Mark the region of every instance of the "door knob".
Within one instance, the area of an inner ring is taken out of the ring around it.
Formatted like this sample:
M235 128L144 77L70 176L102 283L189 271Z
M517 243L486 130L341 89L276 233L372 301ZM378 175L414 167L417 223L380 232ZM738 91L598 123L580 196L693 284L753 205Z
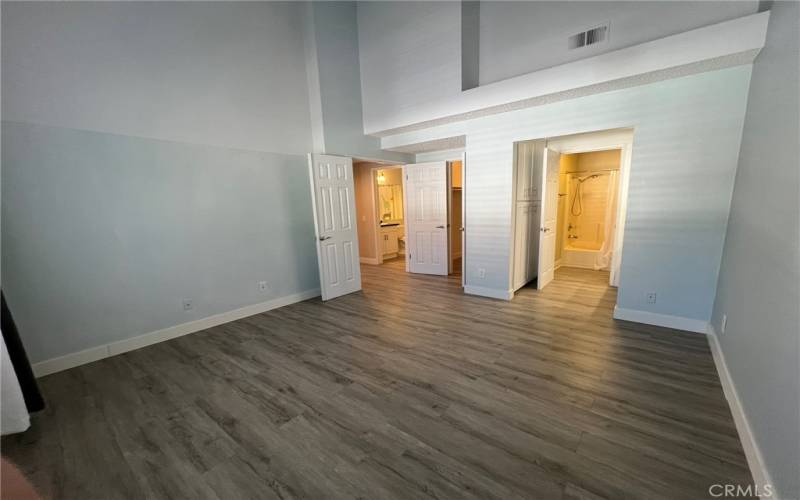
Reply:
M547 232L550 231L550 228L545 227L541 228L542 233L543 232Z
M465 230L465 226L464 228L463 226L458 229L462 232L466 231Z
M327 240L331 238L330 236L321 236L320 238L319 236L319 241L323 241Z

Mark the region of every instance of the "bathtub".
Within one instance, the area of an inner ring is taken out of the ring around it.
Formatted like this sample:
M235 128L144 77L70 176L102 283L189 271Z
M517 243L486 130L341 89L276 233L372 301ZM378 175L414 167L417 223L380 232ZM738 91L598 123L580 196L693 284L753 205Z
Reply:
M591 269L595 269L595 264L602 245L597 242L582 242L578 240L570 240L562 250L560 262L560 266Z

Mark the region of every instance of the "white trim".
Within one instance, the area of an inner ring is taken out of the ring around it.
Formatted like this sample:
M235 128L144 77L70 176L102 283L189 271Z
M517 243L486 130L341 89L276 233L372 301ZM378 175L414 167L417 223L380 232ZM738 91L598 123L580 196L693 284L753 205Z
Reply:
M466 285L464 288L464 293L466 294L505 300L511 300L515 293L511 290L503 290L485 287Z
M377 265L381 264L383 262L377 258L360 257L360 263L364 264Z
M713 325L709 324L707 332L709 339L709 345L724 393L730 408L743 449L754 481L760 491L765 491L765 485L774 485L765 463L761 452L751 428L734 383L726 364L725 358ZM773 491L773 496L764 498L776 499L777 492Z
M617 319L658 326L704 334L708 333L709 321L696 319L638 310L622 308L615 306L613 314L613 318Z
M203 330L226 323L320 296L320 289L316 288L278 298L200 319L180 324L119 341L68 354L33 364L32 366L35 376L40 377L154 344Z

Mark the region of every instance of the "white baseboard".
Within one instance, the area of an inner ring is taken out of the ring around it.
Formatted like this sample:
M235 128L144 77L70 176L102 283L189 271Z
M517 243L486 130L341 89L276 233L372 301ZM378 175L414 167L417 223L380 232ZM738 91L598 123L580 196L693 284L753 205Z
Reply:
M728 402L745 455L754 481L757 486L758 491L765 492L765 485L774 485L750 426L745 412L740 400L734 383L729 371L713 325L709 324L707 332L709 339L709 345L725 396ZM769 497L761 497L776 500L776 493Z
M312 289L237 309L140 335L130 338L39 362L32 365L35 376L40 377L109 357L182 336L250 316L312 298L320 295L320 289Z
M617 319L652 325L693 332L706 334L708 331L709 321L644 311L622 308L615 306L613 316L616 320Z
M515 294L510 290L502 290L478 286L466 285L464 288L464 293L468 294L504 300L511 300Z
M374 258L360 257L360 263L365 264L376 265L380 265L382 262L378 258Z

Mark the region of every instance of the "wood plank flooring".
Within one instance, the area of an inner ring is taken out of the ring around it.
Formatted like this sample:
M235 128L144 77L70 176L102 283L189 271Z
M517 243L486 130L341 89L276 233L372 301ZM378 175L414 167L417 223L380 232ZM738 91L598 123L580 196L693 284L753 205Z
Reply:
M607 286L607 273L561 268L546 290L523 289L511 303L461 294L460 277L409 276L398 261L379 266L362 266L364 291L323 304L317 298L46 377L40 380L49 408L34 417L31 431L2 439L2 453L21 467L46 499L164 498L234 498L495 499L707 498L709 486L716 483L748 484L752 480L704 336L611 320L616 291Z

